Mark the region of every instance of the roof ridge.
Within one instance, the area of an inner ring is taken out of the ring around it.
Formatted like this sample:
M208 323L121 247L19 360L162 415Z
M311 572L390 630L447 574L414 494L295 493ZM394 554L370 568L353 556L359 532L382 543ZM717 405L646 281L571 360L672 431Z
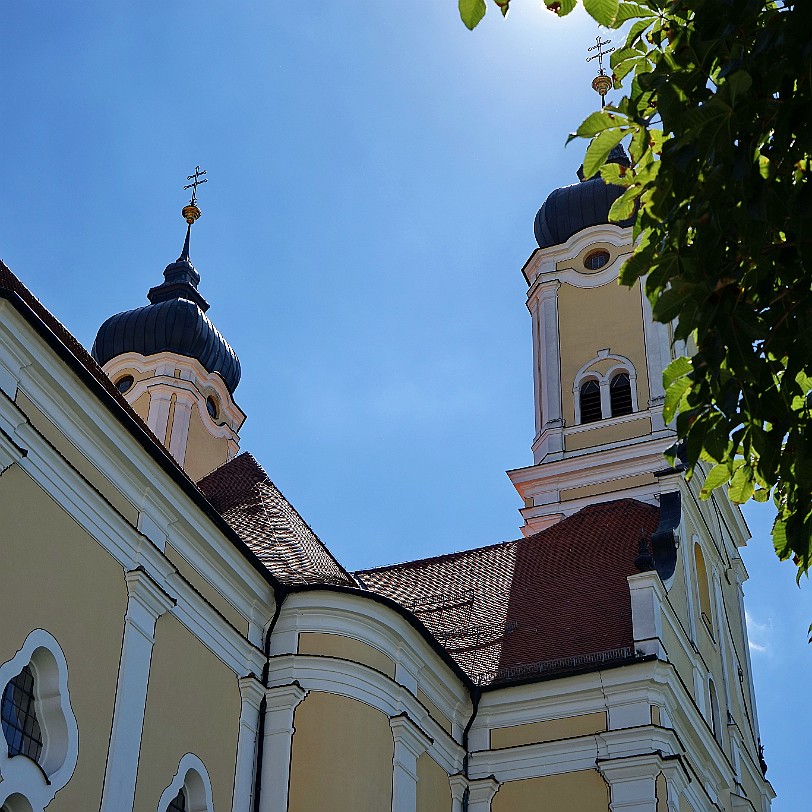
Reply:
M622 498L587 505L576 512L547 527L529 536L461 550L448 552L433 556L376 567L355 570L353 574L359 576L396 569L413 568L456 558L469 554L480 553L484 551L535 540L552 530L558 528L585 513L610 506L618 506L622 503L634 503L658 509L653 506L630 497L620 497Z

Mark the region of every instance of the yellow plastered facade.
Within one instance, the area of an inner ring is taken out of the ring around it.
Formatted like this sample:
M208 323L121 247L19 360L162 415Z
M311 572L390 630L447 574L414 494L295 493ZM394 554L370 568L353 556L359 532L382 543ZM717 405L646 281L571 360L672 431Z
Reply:
M131 405L133 409L144 422L146 422L149 414L150 397L148 392L143 392Z
M597 770L582 770L574 772L565 773L530 779L507 782L500 787L492 803L492 812L538 812L542 810L566 810L566 812L609 812L609 788Z
M228 439L215 437L206 429L199 411L199 406L192 407L190 420L184 465L185 470L193 481L198 481L228 460Z
M567 489L560 491L561 501L568 501L581 498L617 492L654 483L655 477L651 474L640 474L599 483Z
M183 754L194 753L206 765L210 778L215 809L230 809L234 780L241 700L237 676L172 615L168 613L157 620L150 672L136 786L134 812L155 812L161 795L171 783Z
M418 780L417 789L416 812L449 812L451 805L451 792L447 773L428 754L424 753L417 760L417 774Z
M337 634L330 634L314 632L299 632L298 651L301 654L328 656L352 661L366 665L394 679L395 675L395 662L389 656L365 642Z
M562 404L565 425L575 425L573 385L578 372L584 364L596 357L600 349L608 349L610 354L628 357L634 366L637 378L637 402L644 407L649 398L641 293L638 281L632 288L623 287L615 280L595 288L577 288L564 282L558 290L558 316L560 340Z
M570 451L580 450L606 444L616 443L648 435L651 431L651 420L646 417L616 423L612 425L591 424L589 429L565 436L565 450Z
M558 740L599 733L607 730L606 712L595 712L587 714L541 721L508 727L492 729L490 733L491 749L497 749Z
M288 812L390 812L392 797L392 770L394 742L387 715L358 700L323 692L310 692L295 710L291 762Z
M13 465L0 476L0 524L2 540L2 565L0 569L0 592L4 605L18 610L4 611L0 631L0 662L6 662L16 654L31 631L41 628L50 633L59 643L67 661L70 699L80 733L79 758L73 776L48 807L49 812L68 812L99 807L111 727L127 599L127 592L123 568L63 511L18 465Z

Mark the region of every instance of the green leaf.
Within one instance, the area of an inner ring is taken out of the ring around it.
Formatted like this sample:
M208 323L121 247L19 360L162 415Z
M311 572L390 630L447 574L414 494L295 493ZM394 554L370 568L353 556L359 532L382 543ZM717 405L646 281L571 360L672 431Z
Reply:
M583 0L585 9L600 25L611 26L614 21L618 11L619 0Z
M770 496L770 489L760 488L754 491L753 498L756 502L766 503Z
M752 480L750 469L746 466L742 465L734 474L730 483L728 493L729 498L735 503L741 504L749 500L755 491L755 486Z
M549 10L554 12L559 16L565 16L572 12L577 5L577 0L544 0L545 4Z
M665 399L663 410L663 418L666 423L670 423L673 419L690 390L692 386L691 380L687 377L682 377L675 380L667 389Z
M676 380L689 374L694 370L690 359L684 356L680 356L672 361L663 372L663 386L667 389Z
M585 178L591 178L598 172L605 162L610 152L628 133L628 128L620 128L616 130L605 130L596 136L590 144L585 155L583 172Z
M608 214L609 221L616 223L629 219L634 213L637 200L642 190L637 186L631 186L621 196L614 201Z
M574 135L580 137L590 138L604 131L618 126L620 117L617 114L606 111L597 111L589 115L581 124L576 131Z
M669 287L661 293L653 307L653 313L656 320L667 324L685 313L686 305L693 300L696 294L695 287L685 285L678 287ZM678 262L673 255L664 255L662 264L673 264L675 268Z
M714 466L708 474L700 491L700 498L707 499L710 497L713 490L723 485L729 481L731 473L727 465L721 464Z
M777 517L772 528L772 537L774 548L780 560L786 560L789 556L791 552L788 542L786 530L786 523L781 519Z
M459 0L458 5L460 16L463 22L470 31L476 27L486 14L486 7L485 0Z
M638 18L651 18L656 16L656 13L651 9L632 2L621 2L614 19L614 28L631 19Z

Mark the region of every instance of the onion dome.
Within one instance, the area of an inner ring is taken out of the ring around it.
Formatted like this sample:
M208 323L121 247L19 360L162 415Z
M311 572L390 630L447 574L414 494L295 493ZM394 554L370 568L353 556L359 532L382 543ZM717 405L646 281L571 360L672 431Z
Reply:
M189 259L189 246L191 225L201 214L194 202L184 208L183 214L188 224L183 250L179 258L165 268L163 283L148 290L149 305L114 315L101 324L91 351L92 356L101 366L112 358L127 352L135 352L147 356L166 351L198 360L209 373L217 372L221 375L229 391L233 393L239 382L241 374L240 362L235 352L205 314L210 306L196 288L201 278Z
M588 180L583 180L582 167L578 172L580 183L554 190L548 197L537 213L534 224L534 233L540 249L564 243L576 233L591 226L609 223L609 211L614 201L623 194L624 188L616 185L608 184L598 175ZM623 147L619 145L610 152L606 163L616 163L626 167L630 166L630 161ZM635 215L617 224L622 227L634 225Z

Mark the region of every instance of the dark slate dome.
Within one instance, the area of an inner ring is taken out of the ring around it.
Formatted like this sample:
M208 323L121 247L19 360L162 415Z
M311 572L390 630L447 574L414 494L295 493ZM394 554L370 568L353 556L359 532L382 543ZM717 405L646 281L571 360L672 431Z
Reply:
M582 179L580 183L554 190L548 197L539 210L534 221L534 231L539 247L544 248L563 243L576 233L590 226L609 223L608 213L613 203L625 191L621 186L606 184L599 175L589 180ZM607 162L629 166L630 162L622 146L617 146L609 155ZM633 225L635 216L616 224L623 227Z
M218 372L222 377L229 391L233 393L239 382L241 374L240 362L235 352L204 313L210 306L196 289L201 278L189 259L189 230L181 257L164 270L164 283L151 289L148 294L149 305L114 315L101 324L91 351L94 358L100 365L123 353L134 352L147 356L165 351L197 359L209 373Z

